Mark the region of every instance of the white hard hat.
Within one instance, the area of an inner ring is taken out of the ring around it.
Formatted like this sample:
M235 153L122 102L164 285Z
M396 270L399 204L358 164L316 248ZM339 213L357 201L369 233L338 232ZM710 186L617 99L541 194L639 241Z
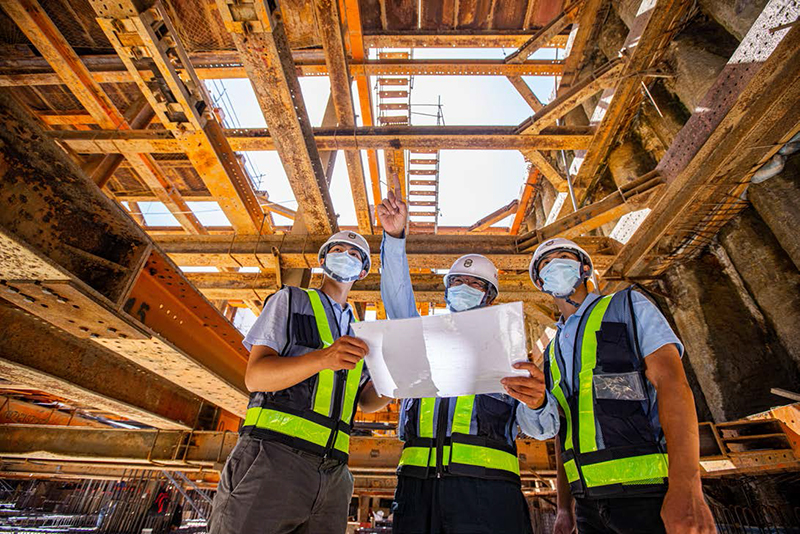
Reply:
M583 278L587 278L591 277L593 270L593 264L591 258L587 252L571 240L563 238L553 238L539 245L533 255L529 268L529 273L532 281L536 287L540 287L537 281L540 277L539 266L541 260L551 253L561 251L567 251L575 254L579 259L582 265L589 265L589 271L585 272L581 267L581 274Z
M319 250L318 257L320 261L324 258L330 248L336 244L347 244L355 247L362 252L364 269L365 271L369 272L371 267L371 258L369 245L365 238L356 232L348 231L341 231L334 234L323 244Z
M493 287L496 293L499 293L498 273L497 269L491 260L482 255L476 254L468 254L461 257L454 262L448 272L444 277L445 288L449 286L448 281L451 276L465 275L474 277L485 281Z

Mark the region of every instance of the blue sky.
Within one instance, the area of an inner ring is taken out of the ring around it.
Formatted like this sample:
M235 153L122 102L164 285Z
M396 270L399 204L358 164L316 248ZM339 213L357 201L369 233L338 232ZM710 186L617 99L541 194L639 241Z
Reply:
M526 176L526 165L521 154L514 150L492 151L448 151L440 152L440 226L467 226L518 197ZM421 104L435 104L441 96L445 121L447 125L517 125L533 113L529 107L504 77L484 76L416 76L412 93L412 112L431 112L432 107L414 107ZM207 85L214 98L228 100L236 116L229 112L226 120L227 126L267 128L249 81L244 79L210 81ZM247 152L251 175L258 174L259 187L267 190L270 200L294 209L297 205L277 152ZM356 225L356 218L344 158L340 157L336 161L331 187L331 196L341 225ZM330 88L327 77L301 77L300 83L312 126L320 126ZM414 59L501 59L513 49L418 49L414 51ZM190 207L203 224L215 226L229 224L215 202L191 202ZM141 202L140 206L148 224L155 226L178 225L176 221L159 202ZM527 81L537 96L545 102L551 97L554 77L526 77ZM531 59L555 59L555 49L545 49L536 53ZM412 125L434 124L436 120L413 113ZM288 219L273 215L277 225L292 224ZM509 226L510 217L496 225Z

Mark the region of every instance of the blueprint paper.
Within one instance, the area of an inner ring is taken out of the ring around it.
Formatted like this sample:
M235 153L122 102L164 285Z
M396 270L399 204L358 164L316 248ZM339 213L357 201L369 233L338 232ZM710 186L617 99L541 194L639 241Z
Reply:
M377 391L383 396L398 398L449 397L469 394L504 393L500 380L509 376L527 376L527 371L513 369L513 363L527 360L527 355L522 303L517 302L474 310L437 316L429 316L406 319L356 323L352 325L356 336L364 340L370 346L366 362Z

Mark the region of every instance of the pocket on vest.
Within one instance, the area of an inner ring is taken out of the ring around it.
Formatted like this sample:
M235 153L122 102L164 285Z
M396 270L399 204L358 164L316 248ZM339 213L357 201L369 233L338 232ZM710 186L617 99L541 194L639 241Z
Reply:
M322 341L316 323L316 318L312 315L294 313L291 318L292 326L292 334L293 342L297 345L315 349L322 349Z
M628 338L626 323L607 322L603 322L600 329L597 333L597 343L596 356L598 365L602 367L602 371L606 373L625 373L635 370L634 361L635 356L632 350Z

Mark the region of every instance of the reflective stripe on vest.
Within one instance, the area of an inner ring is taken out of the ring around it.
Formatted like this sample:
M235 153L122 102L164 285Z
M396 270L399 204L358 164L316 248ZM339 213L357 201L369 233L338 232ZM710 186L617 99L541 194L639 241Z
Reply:
M451 444L443 446L442 465L460 464L508 471L519 476L519 463L516 455L494 448L457 442L457 438L452 438L454 434L470 434L473 412L475 405L475 395L457 397L451 429ZM398 465L431 468L437 467L437 447L406 446L403 451ZM419 427L419 438L433 438L433 423L436 398L424 398L420 400ZM446 429L436 429L439 433Z
M419 426L418 433L419 437L426 438L433 438L433 432L434 416L436 400L435 398L422 398L420 401Z
M552 381L552 393L561 407L567 421L571 421L571 412L570 408L560 384L561 382L561 374L557 362L554 362L555 354L551 342L546 349L547 355L550 361L550 370ZM566 430L566 439L563 445L565 450L570 450L573 448L572 435L572 425L568 423Z
M668 458L666 454L649 454L592 463L581 461L581 454L598 451L594 402L593 379L597 361L597 334L600 330L603 319L613 296L609 295L601 298L591 310L585 324L580 346L581 366L578 376L578 448L577 459L570 459L564 462L565 475L570 483L577 482L582 478L585 486L589 488L619 484L634 484L668 477ZM556 398L564 413L566 425L566 436L562 447L566 452L574 448L573 430L573 419L569 404L560 385L562 373L557 360L553 343L558 343L558 336L547 348L553 385L551 392Z
M335 420L328 419L329 426L292 414L269 408L252 407L247 410L243 427L252 426L259 429L264 429L307 441L323 448L327 448L336 424ZM326 369L318 373L317 378L316 392L311 404L311 410L329 419L333 406L335 375L334 371ZM363 368L363 359L354 369L347 372L343 394L340 420L350 426ZM323 348L329 347L334 342L326 312L318 293L314 290L304 289L309 298ZM333 448L346 454L348 453L350 437L348 433L338 429L332 444Z
M581 367L578 378L579 382L578 391L579 445L581 453L596 451L597 447L593 389L593 376L596 365L597 335L613 295L609 295L601 298L592 309L586 323L581 342Z
M333 402L334 371L327 369L318 372L315 398L313 402L313 410L321 415L330 416ZM355 369L348 371L342 407L341 420L349 424L353 414L354 403L363 369L363 360L357 364ZM329 347L334 341L325 309L316 290L304 289L309 297L320 337L324 348Z

